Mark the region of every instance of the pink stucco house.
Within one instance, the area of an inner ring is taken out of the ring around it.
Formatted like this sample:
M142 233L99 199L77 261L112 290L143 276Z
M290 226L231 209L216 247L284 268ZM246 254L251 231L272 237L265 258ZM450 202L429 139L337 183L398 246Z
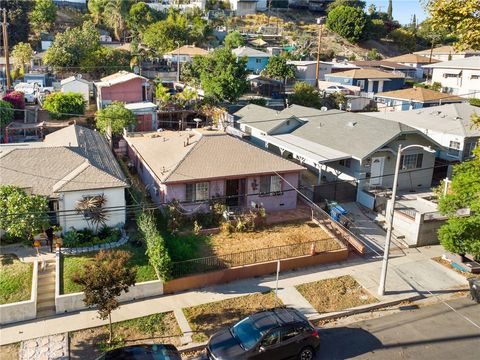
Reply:
M95 82L97 108L99 109L103 108L114 101L118 101L126 103L137 103L151 101L151 91L150 84L147 78L127 71L120 71L116 73L102 78L100 82Z
M127 143L129 156L155 202L162 203L177 200L185 209L198 209L203 204L207 205L211 198L223 199L228 206L246 208L262 206L268 211L273 211L297 208L297 194L294 188L298 186L300 172L305 168L230 135L213 131L190 131L131 134L125 137Z

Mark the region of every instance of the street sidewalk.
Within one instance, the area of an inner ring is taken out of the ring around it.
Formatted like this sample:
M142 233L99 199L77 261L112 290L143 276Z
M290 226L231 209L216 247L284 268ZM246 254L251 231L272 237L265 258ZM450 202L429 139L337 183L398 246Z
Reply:
M430 258L442 255L443 249L439 246L418 249L408 249L405 256L398 256L391 259L387 278L386 295L381 297L377 295L378 282L382 263L378 257L363 258L355 257L347 261L281 273L279 283L279 296L287 294L288 305L305 309L305 313L312 310L305 308L304 297L295 299L296 291L287 289L300 284L346 275L351 275L381 302L406 299L418 294L426 296L454 291L467 287L467 282L465 278L435 262ZM265 276L265 277L249 279L186 292L122 304L120 308L112 313L112 321L117 322L161 312L179 311L183 308L275 289L275 276ZM94 309L1 327L0 333L0 345L3 345L39 337L105 325L108 322L99 319Z

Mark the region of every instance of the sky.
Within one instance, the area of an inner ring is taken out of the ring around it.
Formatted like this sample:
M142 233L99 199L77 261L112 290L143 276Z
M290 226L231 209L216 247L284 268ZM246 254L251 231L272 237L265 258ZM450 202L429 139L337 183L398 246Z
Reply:
M416 0L393 0L393 15L394 19L398 20L402 24L406 24L410 23L412 15L416 14L417 23L423 21L427 16L424 10L420 4L420 1ZM388 4L388 0L367 0L367 4L366 9L368 9L368 6L372 3L376 5L377 9L385 12L387 11Z

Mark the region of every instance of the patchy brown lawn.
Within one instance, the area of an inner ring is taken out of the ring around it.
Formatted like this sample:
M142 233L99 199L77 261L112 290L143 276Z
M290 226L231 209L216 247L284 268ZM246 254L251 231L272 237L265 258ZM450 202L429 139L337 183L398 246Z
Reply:
M17 343L0 346L0 359L3 360L19 360L20 342Z
M113 348L130 345L139 344L168 343L179 346L182 333L179 328L173 312L166 312L143 317L113 324L114 345L108 349L105 342L108 338L108 326L104 326L83 330L77 331L70 333L70 351L71 359L94 359L101 355L102 352Z
M348 275L335 278L327 279L315 282L300 285L296 287L297 289L314 308L320 313L333 312L356 307L362 305L378 302L378 300L369 293L352 277Z
M212 250L215 255L219 256L227 254L285 245L295 244L332 238L316 224L311 221L300 221L296 222L278 224L266 227L253 232L228 233L224 232L210 236L210 245ZM334 239L325 242L325 246L340 248L342 246ZM316 251L323 251L320 247Z
M456 268L451 265L449 261L445 260L440 256L441 257L435 257L431 259L434 260L434 261L454 271L468 279L473 278L480 278L480 274L474 274L466 272L463 272Z
M238 297L182 309L194 333L192 337L194 342L199 342L206 341L214 333L224 327L230 326L252 313L264 309L272 308L276 306L282 305L281 300L275 301L275 295L273 292L261 293Z

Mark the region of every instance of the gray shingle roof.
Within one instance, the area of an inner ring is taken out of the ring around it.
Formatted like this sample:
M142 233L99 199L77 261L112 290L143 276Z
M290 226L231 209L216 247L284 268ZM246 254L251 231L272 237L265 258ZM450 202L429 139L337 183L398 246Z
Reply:
M233 114L235 119L240 123L246 124L250 124L254 127L263 131L268 132L273 129L280 124L285 120L283 114L275 110L257 105L253 104L249 104L244 107Z
M480 70L480 56L473 56L471 57L461 58L443 62L440 62L423 66L425 68L438 68L467 69L471 69Z
M232 50L233 54L238 57L245 57L243 56L250 57L271 57L271 55L265 52L248 47L244 46L243 46Z
M104 138L98 132L75 125L73 125L48 135L43 143L37 145L13 147L3 147L0 153L0 183L18 186L24 188L30 188L34 194L56 197L59 192L121 187L127 186L126 179L108 146Z

